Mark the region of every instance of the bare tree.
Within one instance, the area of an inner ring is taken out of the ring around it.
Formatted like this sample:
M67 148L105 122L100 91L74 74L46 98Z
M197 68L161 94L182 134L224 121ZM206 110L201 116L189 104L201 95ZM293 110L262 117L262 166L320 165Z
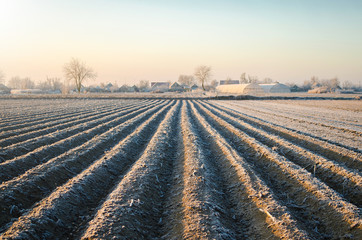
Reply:
M191 86L194 82L195 81L193 76L191 75L180 75L178 79L178 82L182 85L184 85Z
M272 79L267 77L268 78L263 78L265 79L261 82L265 84L269 84L273 83L273 80Z
M36 87L42 90L48 91L52 91L61 90L63 87L63 85L60 79L61 78L50 78L48 76L46 80L39 83L38 83Z
M354 86L353 85L350 81L346 80L347 81L344 81L342 85L343 89L350 89Z
M88 79L92 79L96 78L97 74L94 72L92 68L86 66L85 63L80 62L78 59L72 58L72 60L64 66L63 71L64 69L65 76L68 81L74 81L77 89L78 93L80 93L82 85L83 82Z
M241 84L245 84L249 82L248 81L246 78L246 73L245 72L241 74L240 78L240 82Z
M138 82L138 87L139 91L143 92L147 90L148 89L150 85L148 80L140 80L139 84Z
M195 76L202 85L203 90L205 91L205 86L204 86L207 81L208 81L211 76L211 67L209 66L202 65L198 67L195 70L194 74Z
M248 83L258 83L259 81L257 76L252 76L248 75Z
M25 78L21 78L17 76L11 78L8 83L8 86L13 89L33 89L35 85L35 84L31 79L27 77Z
M4 73L0 70L0 84L5 84L5 77Z
M322 80L321 82L321 86L326 87L329 92L335 92L336 89L340 88L340 84L338 78L333 78L331 79Z
M231 77L228 76L225 81L226 84L231 84L232 80Z
M218 85L218 81L215 79L213 80L212 80L210 84L211 88L215 89Z

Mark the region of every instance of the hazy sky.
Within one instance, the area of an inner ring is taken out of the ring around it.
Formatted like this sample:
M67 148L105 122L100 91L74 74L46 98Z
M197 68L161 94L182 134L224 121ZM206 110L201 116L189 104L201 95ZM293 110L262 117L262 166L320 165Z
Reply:
M213 79L239 78L242 72L261 78L269 77L280 82L295 82L300 83L314 75L323 78L338 77L341 81L348 80L357 83L362 82L362 1L346 0L219 0L136 0L130 1L112 0L0 0L0 69L8 79L14 76L29 77L34 81L45 80L46 76L63 78L62 66L73 57L81 59L98 73L97 82L114 82L131 84L143 79L151 81L177 81L179 74L192 74L197 65L210 65L213 69Z

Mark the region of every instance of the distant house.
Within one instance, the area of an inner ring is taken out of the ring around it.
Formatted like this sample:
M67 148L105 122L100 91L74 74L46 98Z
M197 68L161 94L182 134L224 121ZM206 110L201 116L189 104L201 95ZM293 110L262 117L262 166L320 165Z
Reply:
M238 80L220 80L220 85L233 84L240 84L240 81Z
M121 86L118 90L118 92L128 92L129 90L129 86L125 84Z
M173 83L170 87L170 91L184 91L184 87L179 84L177 82Z
M265 93L290 93L291 91L289 86L283 84L277 83L273 83L269 84L259 84L262 89L263 89Z
M135 85L134 85L129 88L129 92L139 92L139 88Z
M11 89L2 84L0 84L0 94L9 94L11 91Z
M191 87L189 85L183 84L181 86L184 90L185 91L191 91Z
M156 92L156 91L159 92L167 92L169 90L170 84L169 82L151 82L151 91Z
M191 90L197 90L199 87L195 84L191 86Z

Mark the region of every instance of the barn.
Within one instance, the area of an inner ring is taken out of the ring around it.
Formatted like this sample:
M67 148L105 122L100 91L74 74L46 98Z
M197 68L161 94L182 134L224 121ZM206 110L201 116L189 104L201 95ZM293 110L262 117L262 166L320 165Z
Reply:
M168 82L151 82L151 91L155 91L166 92L169 90L170 83Z
M230 80L220 80L220 84L218 85L236 84L240 84L240 81L238 80L232 80L228 79Z
M263 89L265 93L290 93L290 87L289 87L286 85L278 83L274 83L270 84L259 84L262 89Z
M0 94L9 94L11 90L11 89L2 84L0 84Z
M238 94L247 94L252 95L259 94L263 94L265 93L261 87L257 84L253 83L248 83L250 84L231 84L221 85L216 87L217 92L221 93Z
M176 82L174 83L170 86L169 92L170 91L184 91L184 89L181 85Z

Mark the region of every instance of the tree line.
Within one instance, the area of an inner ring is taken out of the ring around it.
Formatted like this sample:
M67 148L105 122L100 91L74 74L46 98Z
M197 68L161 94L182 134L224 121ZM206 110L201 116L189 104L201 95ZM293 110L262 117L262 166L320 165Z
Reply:
M70 62L66 63L63 67L64 76L66 81L62 82L60 78L54 77L47 77L46 80L36 83L28 77L22 78L18 76L10 78L6 85L13 89L32 89L36 88L46 91L59 91L61 90L66 93L71 89L76 89L77 92L81 92L81 88L86 80L97 78L97 73L83 62L73 57ZM201 65L195 68L193 75L180 74L177 82L181 85L191 86L195 84L200 84L203 90L215 89L218 84L218 80L212 80L209 85L206 84L210 81L212 74L212 70L211 66ZM319 80L318 77L313 76L310 80L306 80L301 86L294 83L286 84L291 87L291 91L307 91L319 87L324 87L328 89L328 91L334 91L339 88L350 89L354 89L359 88L348 81L344 81L342 85L337 78ZM264 78L263 80L259 80L257 76L247 75L243 72L240 76L240 83L244 84L247 83L273 83L274 81L270 78ZM148 80L141 80L137 85L133 85L140 91L145 91L150 88ZM5 74L0 70L0 84L5 85ZM225 82L232 81L231 78L227 77Z

